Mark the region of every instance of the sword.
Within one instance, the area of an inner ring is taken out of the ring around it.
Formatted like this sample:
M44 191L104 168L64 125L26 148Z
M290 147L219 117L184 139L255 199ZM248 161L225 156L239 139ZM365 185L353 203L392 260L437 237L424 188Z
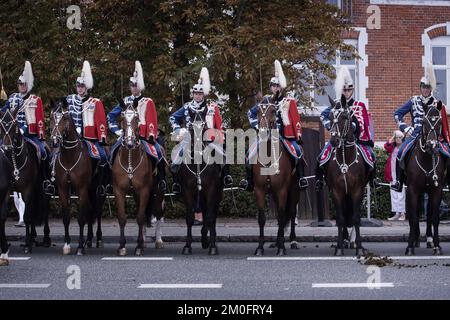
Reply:
M1 67L0 70L0 81L1 85L0 100L5 100L5 102L8 98L8 97L6 93L3 86L3 78L1 70Z

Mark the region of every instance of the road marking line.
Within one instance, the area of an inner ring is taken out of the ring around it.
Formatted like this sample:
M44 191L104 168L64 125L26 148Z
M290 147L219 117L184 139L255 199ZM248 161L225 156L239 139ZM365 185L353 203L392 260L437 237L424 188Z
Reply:
M50 287L51 284L11 284L3 283L5 284L0 284L0 288L46 288Z
M173 257L104 257L100 260L109 261L169 261L173 260Z
M343 261L360 260L362 261L365 259L362 257L359 259L356 257L247 257L247 261L269 261L271 260L276 261L276 260L287 261ZM450 256L387 256L387 258L394 260L450 260ZM386 256L379 256L383 258Z
M154 283L156 284L143 284L139 285L138 289L215 289L222 288L224 284L158 284Z
M366 283L312 283L312 288L369 288L394 287L394 285L392 282L382 283L370 283L364 282Z
M31 257L8 257L8 260L17 261L26 261L31 259Z
M298 260L311 261L318 260L316 261L336 260L357 260L357 258L355 257L247 257L248 262L249 261L257 261L278 260Z

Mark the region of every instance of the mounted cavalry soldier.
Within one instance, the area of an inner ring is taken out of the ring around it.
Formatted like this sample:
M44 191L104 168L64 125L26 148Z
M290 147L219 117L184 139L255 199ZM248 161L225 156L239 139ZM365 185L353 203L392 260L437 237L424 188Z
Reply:
M124 102L127 107L134 106L137 110L139 117L139 132L140 140L145 143L146 152L154 159L157 164L158 174L158 186L161 191L165 192L167 188L165 173L165 163L162 136L159 135L156 108L152 99L143 96L142 92L145 88L143 76L143 70L139 61L135 61L135 70L132 77L130 77L130 87L131 95L124 98ZM107 117L110 130L119 137L112 149L111 154L111 164L115 151L122 142L123 131L118 124L118 119L123 111L121 105L117 104Z
M90 65L88 61L84 61L81 74L76 81L76 86L77 94L68 95L66 98L69 113L72 119L79 137L83 140L89 152L90 157L98 161L101 186L104 190L99 190L100 194L104 194L107 182L105 181L108 162L108 158L104 147L106 144L107 134L105 113L103 104L101 100L90 95L90 91L93 87L94 83ZM51 187L48 187L49 192Z
M34 83L34 78L31 65L29 61L26 61L23 72L17 82L19 92L11 95L2 110L2 112L19 110L16 117L19 129L25 140L32 144L36 149L38 157L40 161L41 170L44 175L48 175L48 156L49 152L44 142L45 138L44 110L41 98L31 93Z
M400 130L406 135L406 139L399 148L396 164L396 174L397 180L392 182L391 189L401 193L405 179L405 161L416 140L421 134L424 115L424 108L426 105L430 106L438 104L439 100L433 96L433 92L436 88L436 81L434 72L431 64L428 64L425 76L421 78L420 85L420 95L411 97L405 104L397 109L394 114L394 118ZM450 158L449 141L449 133L447 115L445 106L441 109L442 125L442 131L439 140L440 145L439 149L445 158ZM410 112L412 125L408 126L404 121L404 116Z
M335 83L336 99L335 104L340 107L343 103L351 107L352 120L352 127L358 137L357 141L357 145L360 154L369 170L369 180L372 184L375 176L375 163L376 159L373 150L374 145L373 138L373 131L370 125L370 121L369 114L364 103L354 99L354 84L350 72L346 66L341 66L338 72ZM319 163L316 169L316 190L323 188L323 177L328 163L332 156L334 149L329 141L324 147L318 158ZM321 114L320 118L325 128L330 131L333 125L330 120L330 115L333 107L329 105Z
M275 59L275 76L271 78L269 85L272 94L264 96L261 103L264 104L275 103L277 111L277 127L280 133L281 140L291 156L295 163L296 172L300 189L306 189L308 186L308 182L304 175L304 170L303 151L301 147L302 141L302 132L300 115L298 111L295 99L285 96L283 92L287 85L286 80L280 62ZM246 168L246 178L240 181L239 187L244 190L253 191L253 177L251 165L247 163ZM247 114L251 127L258 130L258 112L259 104L257 104L249 110ZM255 146L251 146L247 158L247 162L253 157L258 148L255 142ZM277 101L273 101L278 93Z
M185 135L195 119L191 119L191 115L200 115L206 113L205 118L207 129L207 142L214 142L213 146L216 151L222 154L225 159L225 139L222 124L222 119L219 108L216 102L204 99L208 96L210 89L210 82L208 69L204 67L201 71L198 83L194 85L191 91L193 100L186 103L170 116L169 121L173 130L172 134L177 141L181 141ZM175 194L181 194L181 187L177 174L184 157L185 147L182 140L180 149L176 149L176 156L172 160L171 170L173 173L174 182L172 190ZM233 182L232 178L229 172L229 165L225 160L221 172L223 180L224 186L228 187L232 186ZM183 122L186 128L182 128ZM219 147L220 144L224 147Z

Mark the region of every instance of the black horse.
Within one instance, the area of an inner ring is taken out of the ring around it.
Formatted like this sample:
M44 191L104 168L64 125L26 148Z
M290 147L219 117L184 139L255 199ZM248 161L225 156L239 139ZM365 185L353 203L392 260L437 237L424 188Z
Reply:
M18 108L12 111L8 109L5 113L0 113L1 122L0 129L0 137L2 141L1 148L11 164L12 170L12 190L21 193L25 206L24 221L26 225L26 232L24 250L25 253L31 253L32 249L32 245L37 236L35 227L44 221L44 234L43 245L48 248L51 243L49 235L50 232L48 224L48 209L49 199L42 191L42 183L44 177L43 166L38 158L35 147L23 137L19 130L16 118L20 108Z
M186 243L182 251L183 254L192 254L192 228L194 221L194 210L200 210L204 216L204 220L201 232L201 238L202 248L209 248L209 254L214 255L218 254L216 243L216 220L218 213L220 203L223 197L223 190L224 186L221 177L221 165L211 160L211 158L204 159L204 154L209 153L211 157L215 157L215 151L210 152L211 149L208 149L211 144L204 144L203 139L206 130L206 122L205 120L207 109L206 105L203 110L196 112L190 109L189 111L192 121L185 136L186 147L190 146L191 151L188 155L193 161L198 158L202 161L194 161L194 163L189 163L183 162L176 173L182 188L182 196L186 209L187 237ZM195 143L197 137L203 142L200 145ZM208 232L209 230L210 236L208 241Z
M344 239L348 233L346 227L354 227L356 234L356 255L359 255L361 250L365 254L365 250L362 246L360 234L360 210L365 187L369 179L369 173L357 148L357 137L352 127L352 122L358 125L358 121L352 114L351 107L347 105L346 98L342 96L341 101L336 103L330 99L333 108L331 114L330 119L332 123L330 144L334 147L333 154L325 174L326 181L332 196L333 201L336 209L336 221L338 228L338 240L334 255L343 255L344 243Z
M11 187L12 177L12 166L2 149L0 149L0 247L1 251L0 262L0 266L8 265L8 243L6 238L5 227L5 223L7 216L7 207L9 191Z
M445 160L439 150L440 146L439 141L442 129L442 119L441 115L442 103L434 101L429 105L425 105L424 110L424 117L420 137L416 140L413 148L405 160L406 170L406 213L409 221L410 231L408 241L408 246L405 253L407 255L415 255L414 249L419 243L420 232L418 211L420 207L420 195L427 193L429 197L427 219L433 225L433 253L439 255L443 254L439 242L439 235L438 231L439 221L439 209L442 197L442 192L445 181L445 174L446 165ZM431 231L431 226L427 230L427 236Z

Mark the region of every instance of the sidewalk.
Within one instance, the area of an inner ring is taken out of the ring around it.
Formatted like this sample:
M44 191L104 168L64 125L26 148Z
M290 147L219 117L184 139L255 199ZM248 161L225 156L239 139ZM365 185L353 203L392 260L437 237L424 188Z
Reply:
M257 219L240 218L242 219L219 218L216 225L217 236L219 242L258 242L259 229ZM361 227L362 242L402 242L407 241L409 230L408 221L383 221L383 227ZM333 227L310 227L311 220L299 220L296 230L297 240L303 242L333 242L337 240L337 228L332 220ZM184 242L186 235L186 225L184 220L180 219L169 220L165 219L162 228L163 241L172 242ZM119 239L119 227L117 219L105 218L102 222L103 239L107 243L117 243ZM13 225L18 221L9 219L6 224L6 233L9 241L23 241L25 233L25 228L18 228ZM64 229L62 220L50 220L50 235L53 242L63 243ZM266 241L275 241L277 233L277 220L267 220L265 228ZM127 241L136 241L138 228L135 220L128 220L125 230ZM440 240L450 242L450 221L442 221L439 228ZM76 220L72 218L70 226L70 233L72 241L76 241L78 234L78 225ZM193 226L194 241L199 241L201 226ZM154 238L155 227L147 228L148 238ZM420 226L422 239L424 239L426 224L421 221ZM38 237L41 241L43 233L43 227L37 227ZM285 234L288 240L290 229ZM94 236L96 231L96 226L94 226ZM85 227L85 236L87 233L87 227Z

